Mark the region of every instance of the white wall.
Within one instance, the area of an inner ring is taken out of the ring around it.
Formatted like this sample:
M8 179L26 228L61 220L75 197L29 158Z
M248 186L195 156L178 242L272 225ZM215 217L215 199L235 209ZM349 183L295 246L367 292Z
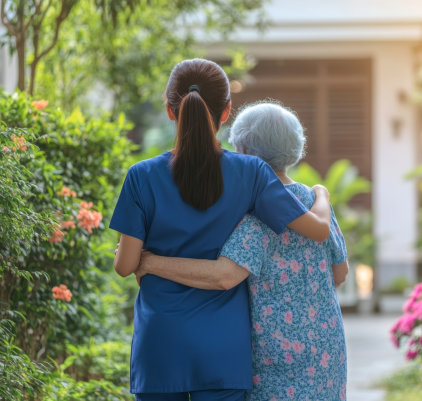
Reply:
M0 87L5 89L8 92L12 93L15 89L17 85L17 61L16 56L10 56L7 46L2 47L4 48L0 48ZM4 27L0 24L0 36L4 35Z

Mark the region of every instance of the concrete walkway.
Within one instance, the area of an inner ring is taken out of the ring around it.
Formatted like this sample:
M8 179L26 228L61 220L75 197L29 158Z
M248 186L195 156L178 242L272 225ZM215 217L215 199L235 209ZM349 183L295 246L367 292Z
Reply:
M396 370L405 365L405 359L403 354L393 346L389 339L389 330L399 315L353 315L345 314L343 318L344 322L348 352L348 378L347 401L385 401L385 391L376 387L377 382L383 378L387 377Z

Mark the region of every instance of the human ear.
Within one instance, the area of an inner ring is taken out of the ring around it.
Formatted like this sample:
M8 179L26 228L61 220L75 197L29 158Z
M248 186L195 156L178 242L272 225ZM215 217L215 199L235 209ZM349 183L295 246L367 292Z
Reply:
M226 122L230 114L231 106L231 101L229 101L226 106L222 113L221 118L221 122Z
M166 109L168 116L170 120L175 121L176 119L175 115L173 111L170 107L168 103L166 103Z

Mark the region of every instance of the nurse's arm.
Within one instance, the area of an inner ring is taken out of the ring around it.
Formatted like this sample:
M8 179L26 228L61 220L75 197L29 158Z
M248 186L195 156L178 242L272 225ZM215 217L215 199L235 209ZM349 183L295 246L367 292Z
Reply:
M197 259L170 257L159 256L149 252L143 251L138 270L135 272L139 284L142 275L151 274L188 286L208 290L227 290L232 288L244 280L249 276L249 271L239 266L231 260L225 257L221 256L216 260Z
M125 277L135 272L138 267L141 256L142 251L143 241L129 235L121 234L121 236L118 248L116 251L114 262L114 269L120 276Z
M320 185L316 185L313 187L315 194L315 201L310 211L307 212L298 218L289 223L288 227L310 239L319 242L325 241L328 237L330 233L331 210L329 200L329 194L326 188Z

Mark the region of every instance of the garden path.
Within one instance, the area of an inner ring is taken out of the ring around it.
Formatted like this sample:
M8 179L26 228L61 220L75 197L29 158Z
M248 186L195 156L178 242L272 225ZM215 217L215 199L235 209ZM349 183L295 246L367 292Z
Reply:
M399 368L405 365L405 359L403 354L395 348L389 340L389 330L399 315L374 315L344 314L344 322L348 352L348 378L347 401L385 401L385 390L376 387L378 382Z

